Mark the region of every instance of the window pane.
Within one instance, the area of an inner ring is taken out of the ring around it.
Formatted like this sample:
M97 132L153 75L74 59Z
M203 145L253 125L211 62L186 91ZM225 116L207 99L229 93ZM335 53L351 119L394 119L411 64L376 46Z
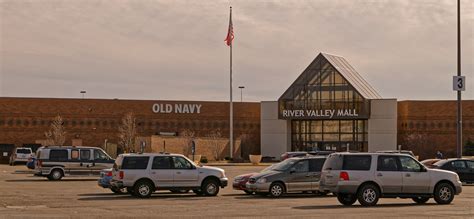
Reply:
M67 161L68 159L68 151L66 150L51 150L50 153L50 161L59 161L57 162Z
M310 162L310 172L320 172L324 163L324 161L327 159L311 159L309 160Z
M122 164L122 169L146 169L149 161L149 157L124 157Z
M170 157L155 157L153 161L152 168L153 169L171 169Z
M377 171L399 171L398 163L397 162L398 158L393 156L379 156L378 159Z
M297 172L308 172L309 170L309 164L308 160L303 160L305 161L300 161L295 164L292 168L293 169Z
M341 141L353 141L353 135L351 134L341 134Z
M337 134L324 134L323 139L324 137L324 141L339 141L339 135Z
M348 133L352 133L353 131L353 122L352 120L346 121L348 120L341 120L340 126L341 132Z
M402 168L402 171L409 172L420 172L421 170L421 168L419 164L413 159L409 157L401 156L400 159L401 164Z
M318 133L322 132L322 121L311 121L311 132L314 133Z
M339 132L339 121L337 120L332 121L328 120L326 121L324 121L324 131L325 133L332 132Z
M371 161L371 156L367 156L363 155L362 156L352 155L345 155L343 161L343 170L368 170L370 169Z
M453 163L452 161L452 166L455 168L466 168L465 162L463 161L454 161Z
M108 157L102 150L94 149L94 160L108 160Z
M86 149L88 150L80 150L80 159L83 160L91 160L90 154L90 150Z
M71 150L71 159L74 160L78 160L79 158L79 150Z
M173 157L174 168L177 169L190 169L192 167L190 163L185 159L181 157Z

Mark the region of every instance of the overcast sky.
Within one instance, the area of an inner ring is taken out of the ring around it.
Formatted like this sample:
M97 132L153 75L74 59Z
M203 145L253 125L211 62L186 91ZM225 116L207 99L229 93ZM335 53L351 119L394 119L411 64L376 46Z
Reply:
M79 98L81 89L87 91L86 98L99 98L227 101L229 94L229 49L224 42L228 27L229 1L73 0L1 0L0 21L0 96L31 97L56 97ZM452 77L456 72L456 0L345 0L277 1L233 0L232 4L235 36L233 56L235 98L240 99L239 85L244 85L244 101L276 100L319 53L323 52L343 56L383 97L404 99L456 99L455 93L452 89ZM474 0L462 0L462 38L463 74L467 75L468 85L463 98L474 99Z

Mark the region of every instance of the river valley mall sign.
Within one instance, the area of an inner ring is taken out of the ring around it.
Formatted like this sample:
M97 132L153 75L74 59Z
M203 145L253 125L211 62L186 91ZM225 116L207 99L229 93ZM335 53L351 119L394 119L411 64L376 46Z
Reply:
M156 103L152 105L152 111L155 113L163 113L170 114L168 113L185 114L200 114L201 110L202 104L170 104Z
M348 118L360 118L359 114L356 109L323 109L321 110L282 110L281 115L283 118L294 119L301 119L305 118L318 119L334 119L339 118L337 119Z

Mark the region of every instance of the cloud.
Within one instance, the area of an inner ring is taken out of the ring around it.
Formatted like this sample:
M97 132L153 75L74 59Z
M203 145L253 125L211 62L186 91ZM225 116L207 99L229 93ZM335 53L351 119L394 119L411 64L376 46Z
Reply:
M227 100L229 91L229 51L224 42L228 21L228 1L109 1L89 0L67 1L21 1L3 0L1 4L0 65L0 95L8 96L63 97L79 97L79 90L88 90L88 97L103 98L205 100ZM236 97L240 95L237 85L245 85L244 99L253 101L276 100L315 57L321 51L343 56L385 97L395 97L401 99L454 99L455 95L451 88L451 78L456 72L456 6L454 2L433 0L419 1L293 1L246 1L232 1L235 33L234 55L234 88ZM463 95L467 98L474 99L474 85L473 40L474 8L472 2L463 0L462 22L463 28L463 72L468 76L468 91Z

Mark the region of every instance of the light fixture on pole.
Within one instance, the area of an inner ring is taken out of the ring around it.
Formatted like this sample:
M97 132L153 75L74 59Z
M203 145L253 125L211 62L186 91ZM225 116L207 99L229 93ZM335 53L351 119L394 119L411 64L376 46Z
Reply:
M81 90L80 92L82 95L82 99L84 99L84 94L85 96L86 92L85 90Z
M241 103L243 99L242 98L242 92L245 87L246 86L239 86L238 88L240 89L241 93Z

